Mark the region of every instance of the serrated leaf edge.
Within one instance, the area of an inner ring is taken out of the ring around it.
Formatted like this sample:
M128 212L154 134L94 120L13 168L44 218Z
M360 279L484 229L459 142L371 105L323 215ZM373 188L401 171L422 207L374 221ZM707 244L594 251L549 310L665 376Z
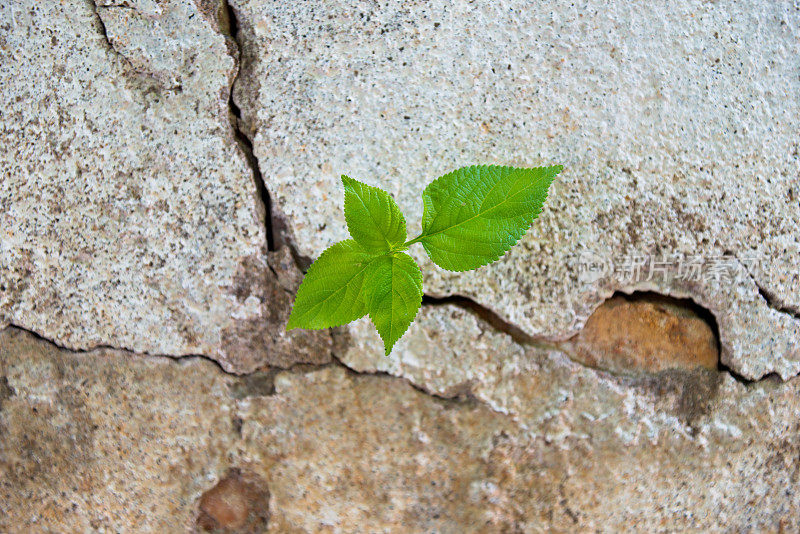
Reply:
M299 319L293 321L295 309L295 305L303 283L312 272L314 265L324 256L332 250L335 246L348 241L351 241L359 246L362 246L351 239L337 242L326 249L309 268L304 277L303 281L296 292L289 318L287 322L286 329L288 331L298 328L310 330L320 330L343 325L353 321L348 321L344 323L333 323L322 326L300 326L296 324ZM346 289L348 283L365 271L374 260L386 254L384 253L378 253L371 257L365 263L363 268L352 277L336 291L315 306L321 306L340 292ZM366 312L358 318L364 317L368 313Z
M351 238L355 240L350 222L347 219L348 206L351 205L351 200L348 199L347 190L350 189L356 198L360 199L353 189L350 183L357 183L369 189L374 189L384 193L397 211L406 231L406 235L399 243L393 243L388 240L386 236L382 236L386 244L386 248L381 248L379 252L387 252L400 250L407 236L407 222L401 210L389 193L382 189L357 180L346 175L342 174L341 179L345 191L344 198L344 207L345 221ZM376 226L379 226L372 215L369 209L366 209ZM365 244L355 241L365 248Z
M397 256L401 255L408 257L414 264L417 268L414 276L420 288L419 297L419 301L416 307L416 312L404 329L394 340L385 338L376 324L373 315L373 310L368 310L368 314L371 322L376 330L384 345L385 356L389 356L393 348L396 344L408 330L415 320L421 308L422 298L424 294L423 285L423 275L418 263L406 252L396 251L389 254L392 256Z
M482 168L486 169L497 168L509 168L517 170L526 170L557 169L555 173L549 179L541 205L533 214L532 218L527 228L518 236L513 241L504 251L493 257L489 257L484 261L473 267L465 269L451 269L442 266L434 261L425 239L437 235L458 225L453 225L443 230L438 231L432 234L425 234L424 229L422 234L413 240L415 242L420 242L433 263L442 269L451 272L464 272L481 268L496 261L509 253L512 248L517 245L522 238L530 229L533 223L541 213L549 195L549 189L556 177L563 169L563 165L559 165L535 167L517 167L493 165L472 165L474 166L463 167L441 176L430 183L423 191L423 227L424 227L425 216L427 212L430 195L425 196L424 192L436 182L448 176L464 169L473 168ZM460 224L479 217L479 214L459 223ZM452 254L458 254L457 252L447 251ZM463 254L467 256L474 257L472 254Z

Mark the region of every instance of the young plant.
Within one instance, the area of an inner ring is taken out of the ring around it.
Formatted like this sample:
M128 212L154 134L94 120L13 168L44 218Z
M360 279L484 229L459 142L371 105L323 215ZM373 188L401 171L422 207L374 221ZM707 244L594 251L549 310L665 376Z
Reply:
M424 207L421 235L407 241L406 221L395 202L386 192L343 175L345 220L352 239L341 241L326 249L310 267L297 293L287 328L320 329L343 325L368 314L384 343L386 356L412 323L421 305L423 294L423 277L418 265L405 251L413 244L420 243L435 264L450 271L467 271L494 262L518 242L541 212L550 184L563 166L528 168L479 165L462 168L433 180L422 193Z

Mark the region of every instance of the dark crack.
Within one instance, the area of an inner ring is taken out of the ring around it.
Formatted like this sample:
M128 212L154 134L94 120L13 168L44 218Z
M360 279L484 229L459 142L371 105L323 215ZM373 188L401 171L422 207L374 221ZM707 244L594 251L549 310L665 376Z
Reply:
M243 69L241 65L242 49L239 37L239 24L235 10L227 0L221 0L218 18L220 32L228 39L237 64L237 71L230 81L228 103L232 133L248 164L256 190L257 200L263 210L267 248L270 252L287 245L296 265L305 273L312 262L310 258L299 253L299 249L292 239L288 222L275 208L255 153L253 139L243 127L242 111L234 98L234 88ZM175 355L136 353L148 356L165 357L174 360L197 358L212 362L222 373L245 380L238 395L257 394L274 394L274 376L279 372L304 372L333 365L344 367L350 374L384 376L404 380L415 390L443 401L466 400L479 402L468 388L462 388L453 396L439 395L415 384L411 380L380 371L362 372L350 368L334 355L332 363L318 365L308 364L297 364L286 369L270 368L245 374L237 374L226 371L215 359L202 354ZM541 349L561 351L575 361L570 349L569 341L555 341L529 335L521 328L505 319L496 312L468 297L461 295L438 297L424 295L422 304L428 306L454 305L470 313L497 331L506 334L516 343ZM800 312L781 304L776 296L760 285L752 274L748 272L760 294L771 308L800 320ZM114 48L99 10L96 0L87 0L96 18L98 30L110 51L129 65L129 60ZM106 345L97 345L85 350L77 350L61 346L28 329L14 325L9 326L27 332L38 339L51 343L61 349L77 353L84 353L96 350L122 350L133 352L129 348ZM716 319L709 310L688 299L680 299L708 323L714 333L719 347L719 330ZM747 385L774 378L775 372L756 380L749 380L719 361L718 371L727 373L736 380ZM114 7L130 7L126 2Z
M100 7L95 0L86 0L93 13L96 19L99 32L107 46L108 50L117 55L121 55L114 47L108 35L107 29L105 23L100 15L99 11Z
M24 333L32 338L52 346L63 352L75 355L86 355L106 351L124 352L138 357L163 358L175 362L197 360L202 360L210 363L221 373L234 379L230 386L231 398L240 399L256 396L271 396L275 394L275 378L280 374L286 373L295 374L303 374L329 368L341 368L348 374L354 376L371 376L387 378L405 383L418 392L448 405L481 405L496 412L491 406L474 396L470 390L460 390L452 395L444 395L433 392L415 383L408 377L396 376L384 371L359 371L347 365L334 354L330 362L322 364L297 363L287 368L269 367L245 374L238 374L227 371L213 358L199 354L193 354L177 356L134 351L126 348L115 347L108 345L99 345L84 349L71 348L55 342L29 329L11 324L4 329L12 329ZM0 404L17 393L9 385L5 376L0 376ZM234 430L243 423L234 417L233 424Z
M219 24L221 31L229 40L233 46L237 64L237 71L230 85L228 103L233 133L238 144L245 156L251 170L258 198L264 211L264 221L268 250L273 251L287 245L296 265L304 274L312 263L312 259L300 253L299 248L292 238L288 221L275 206L261 170L255 151L253 140L254 132L248 132L243 126L243 116L241 108L236 102L234 96L236 84L243 70L241 63L243 59L241 40L239 36L240 28L236 13L231 4L225 0L219 15Z
M318 367L338 367L342 368L349 374L355 376L370 376L388 378L404 382L416 391L434 399L439 402L449 405L457 404L462 405L481 405L496 413L503 415L508 415L496 410L488 404L475 396L469 388L459 388L457 392L452 395L444 395L431 391L424 387L415 383L408 377L395 375L385 371L373 370L367 371L357 370L349 366L334 354L333 357L333 362Z
M5 329L13 329L24 333L37 340L48 344L64 352L77 355L85 355L105 351L125 352L139 357L164 358L177 362L181 361L202 360L211 363L221 373L236 379L231 388L232 398L240 399L252 396L270 396L275 394L275 377L283 373L302 374L332 367L338 367L353 375L386 377L405 382L415 390L440 401L453 402L473 402L485 404L469 392L460 392L454 396L441 395L430 391L406 378L381 371L359 371L349 366L336 356L332 354L332 361L322 364L297 363L285 368L271 366L248 373L240 374L227 371L215 359L201 354L173 355L134 351L128 348L108 345L97 345L84 349L79 349L66 346L45 337L30 329L10 323ZM9 385L4 375L0 379L0 402L16 394Z
M574 511L570 508L566 493L565 487L568 476L558 485L559 496L560 498L558 502L566 514L575 525L579 524L579 515Z
M747 274L757 289L759 294L770 308L780 313L785 314L797 320L800 320L800 308L792 306L781 301L778 295L761 284L753 273L748 267L747 263L741 261L731 250L724 253L733 256Z
M98 5L97 0L86 0L95 17L96 27L102 39L107 51L119 60L122 70L127 76L127 81L134 83L144 97L151 92L182 93L183 87L181 83L169 84L152 73L148 72L140 66L138 68L131 59L116 48L108 33L107 27L101 15L99 10L123 9L127 11L136 11L135 7L125 4L118 5L114 4Z
M604 374L615 376L613 372L589 365L575 356L572 344L578 334L566 340L554 340L532 336L491 309L482 305L469 297L455 294L443 297L423 295L423 305L430 306L453 305L470 313L499 332L508 335L516 344L537 348L541 350L555 350L564 354L576 363ZM717 350L717 372L728 374L739 383L748 386L767 380L772 380L779 376L775 373L770 373L758 379L748 379L721 361L721 346L719 326L715 316L711 311L690 298L677 298L653 292L636 292L629 294L618 292L611 297L621 296L630 301L644 300L669 302L687 308L704 321L713 333Z
M132 5L127 2L123 2L119 3L106 3L98 7L107 8L112 8L132 10L136 11L136 7Z
M241 109L234 100L234 87L242 70L240 65L241 57L241 46L238 40L239 27L237 17L230 3L225 2L224 9L220 11L220 19L219 24L222 32L231 40L235 47L237 71L230 84L228 103L232 130L235 138L250 168L257 195L264 212L264 223L268 250L273 251L280 247L281 243L276 243L276 237L273 229L272 200L260 169L259 163L254 151L253 141L241 127L242 115Z
M788 315L796 320L800 320L800 310L788 306L781 303L779 297L774 293L767 289L757 281L753 275L749 273L750 276L757 288L759 294L766 302L770 308L780 313Z
M513 341L521 345L532 346L545 349L563 350L563 345L558 342L554 342L532 336L528 334L519 327L506 320L493 310L482 305L469 297L455 294L443 297L435 297L427 294L423 296L422 304L428 306L435 306L452 305L463 309L472 314L498 331L506 334L511 337Z
M137 351L127 347L121 346L114 346L106 344L99 344L93 345L87 348L74 348L58 343L51 339L45 337L33 330L11 323L3 329L14 329L25 333L38 340L49 344L60 350L74 354L89 354L100 351L117 351L126 352L138 356L169 359L174 361L191 360L195 359L207 361L212 364L225 375L238 378L244 375L242 375L227 371L222 366L216 359L205 355L199 354L171 355Z
M99 6L96 0L86 0L95 17L97 29L103 40L106 46L107 51L117 57L124 65L130 69L135 70L134 67L129 58L116 49L108 34L108 31L105 23L100 13L101 8L105 9L109 6ZM115 7L122 7L120 6L112 6Z

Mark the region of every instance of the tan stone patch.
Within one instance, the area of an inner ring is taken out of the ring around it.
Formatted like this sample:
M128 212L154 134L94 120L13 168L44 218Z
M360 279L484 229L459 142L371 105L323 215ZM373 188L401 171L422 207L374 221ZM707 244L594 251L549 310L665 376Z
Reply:
M228 390L234 379L222 374L214 364L196 358L182 361L133 355L124 351L100 350L82 355L62 350L13 328L0 332L0 375L5 377L13 394L4 398L0 415L0 532L128 531L145 532L183 532L193 524L195 500L227 465L224 457L236 436L233 421L233 401Z
M719 361L717 341L711 326L690 308L668 299L651 296L634 300L621 296L615 296L604 303L593 313L580 333L573 339L574 355L585 365L617 372L634 372L639 371L656 372L669 369L693 369L697 368L716 369Z

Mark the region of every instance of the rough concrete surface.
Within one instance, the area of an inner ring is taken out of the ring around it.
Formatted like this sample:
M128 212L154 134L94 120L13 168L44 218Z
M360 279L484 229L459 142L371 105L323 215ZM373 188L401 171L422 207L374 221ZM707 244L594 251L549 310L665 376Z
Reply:
M430 294L467 294L532 335L563 339L576 333L599 304L616 290L648 289L695 300L718 316L724 363L750 379L777 372L785 379L800 372L800 140L800 12L793 1L685 1L657 6L647 2L534 3L519 1L473 3L392 1L374 5L345 2L274 3L262 0L232 0L247 53L235 95L254 140L255 152L278 207L290 217L300 250L311 258L346 235L338 176L343 173L389 190L406 214L410 232L418 232L422 212L421 191L430 180L460 166L478 163L525 165L565 164L542 215L522 242L498 263L471 273L446 273L425 261L425 287ZM673 254L703 257L705 280L681 280L678 264L631 281L623 272L627 256L646 255L659 262ZM589 279L581 276L587 257L617 268ZM717 267L724 261L751 273L733 281ZM771 297L771 303L758 293L759 286Z
M0 332L0 376L5 378L11 393L3 400L0 415L0 531L8 533L39 532L177 532L193 524L195 500L214 483L216 477L226 469L225 454L236 436L233 424L235 405L228 391L233 379L221 373L213 363L194 358L175 362L167 358L144 357L106 349L80 355L62 350L13 328Z
M287 335L282 332L287 315L285 302L269 302L279 291L267 268L264 215L248 163L234 137L228 101L237 63L225 36L219 31L218 4L181 1L102 2L96 6L89 1L40 2L16 1L0 5L0 87L7 106L0 118L0 323L22 326L74 349L107 345L156 354L204 354L217 358L229 371L248 372L259 365L324 359L329 336L304 333ZM288 347L287 341L299 335L299 345L314 349ZM265 338L261 346L244 338ZM231 336L246 341L230 344ZM242 288L242 277L251 288Z
M262 0L16 0L0 3L0 383L0 532L9 532L292 532L798 532L800 505L800 8L792 1L562 2L339 1L273 2ZM470 273L444 273L413 249L424 270L427 298L415 322L387 358L368 318L332 331L283 330L307 260L346 235L338 176L343 173L390 190L416 233L422 215L421 190L433 177L472 163L565 164L540 218L522 242L497 264Z
M769 380L747 387L724 373L698 371L625 380L586 368L551 350L479 349L483 360L527 361L503 375L509 406L503 407L480 392L448 400L420 391L404 380L384 375L359 375L339 365L277 373L273 388L266 381L228 376L213 364L196 358L173 360L104 349L77 355L13 328L0 333L0 376L5 378L0 423L0 527L3 532L62 531L135 532L479 532L725 530L791 532L800 511L798 456L800 452L800 411L798 381Z

